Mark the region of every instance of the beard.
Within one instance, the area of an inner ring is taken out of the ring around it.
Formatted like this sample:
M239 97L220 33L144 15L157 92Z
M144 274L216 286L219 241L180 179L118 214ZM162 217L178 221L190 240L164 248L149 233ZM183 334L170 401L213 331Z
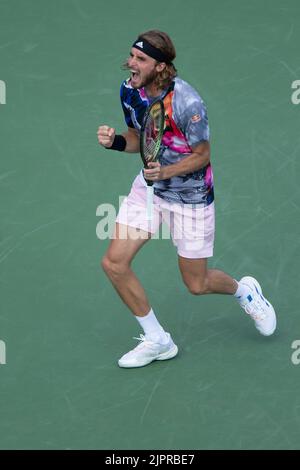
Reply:
M145 76L143 77L140 83L136 86L133 85L135 84L132 84L133 88L135 88L139 89L147 86L151 84L156 80L158 76L158 72L157 72L154 70L150 72Z

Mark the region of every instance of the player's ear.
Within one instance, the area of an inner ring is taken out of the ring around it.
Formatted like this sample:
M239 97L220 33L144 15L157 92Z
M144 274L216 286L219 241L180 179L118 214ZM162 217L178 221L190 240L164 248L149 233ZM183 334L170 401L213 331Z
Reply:
M157 64L156 67L157 72L160 72L165 69L166 65L164 62L161 62Z

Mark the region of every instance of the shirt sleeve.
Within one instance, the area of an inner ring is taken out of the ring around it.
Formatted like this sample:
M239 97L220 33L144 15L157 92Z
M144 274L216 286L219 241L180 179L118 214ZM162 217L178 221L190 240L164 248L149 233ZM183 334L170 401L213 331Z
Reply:
M192 147L204 141L209 141L209 137L210 137L208 120L207 111L205 104L201 98L192 101L184 110L182 122L181 121L182 128L189 145Z
M120 91L120 98L123 111L124 115L125 121L128 127L134 128L134 125L132 121L131 116L129 109L129 103L126 102L126 98L128 98L127 96L125 84L126 81L124 81L121 86Z

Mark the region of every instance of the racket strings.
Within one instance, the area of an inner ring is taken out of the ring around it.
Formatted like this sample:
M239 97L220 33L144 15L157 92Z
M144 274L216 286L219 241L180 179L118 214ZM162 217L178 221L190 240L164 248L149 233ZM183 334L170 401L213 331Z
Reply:
M158 113L154 108L154 112L150 113L145 124L144 139L144 154L147 161L151 161L155 159L160 147L161 140L163 129L164 117L160 111Z

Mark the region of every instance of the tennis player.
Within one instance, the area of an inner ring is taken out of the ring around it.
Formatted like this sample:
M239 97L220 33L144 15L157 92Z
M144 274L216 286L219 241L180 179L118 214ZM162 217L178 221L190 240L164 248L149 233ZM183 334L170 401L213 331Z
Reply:
M173 62L176 56L175 48L169 36L164 31L152 30L140 34L132 46L126 66L131 76L122 83L120 93L122 106L128 130L118 135L114 128L107 125L101 125L97 132L99 144L108 149L131 153L139 153L139 134L145 109L156 99L162 99L165 107L165 128L158 161L150 163L134 180L128 197L124 199L117 217L115 231L107 251L102 261L102 267L121 298L135 316L144 333L138 338L139 344L119 359L118 366L128 368L145 366L155 360L167 360L177 355L178 349L171 336L160 323L139 280L131 268L132 259L158 229L162 221L167 222L178 256L178 262L183 281L190 293L197 295L213 294L228 294L234 296L244 310L254 321L255 326L262 335L272 335L276 327L276 315L270 302L263 296L261 286L255 278L247 276L238 281L222 271L207 268L207 259L213 256L215 225L214 190L212 169L210 158L209 128L206 106L199 94L186 82L179 78ZM154 183L154 206L152 221L147 220L146 179Z

